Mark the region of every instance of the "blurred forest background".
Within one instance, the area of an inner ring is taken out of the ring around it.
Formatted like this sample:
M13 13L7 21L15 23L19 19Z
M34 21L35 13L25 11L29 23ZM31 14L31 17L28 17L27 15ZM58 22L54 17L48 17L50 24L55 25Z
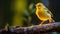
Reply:
M36 11L35 5L36 3L41 2L52 12L54 16L53 19L57 22L59 22L60 20L60 13L59 15L60 11L60 6L59 2L60 4L60 0L0 0L0 28L2 28L6 26L8 24L10 26L23 26L21 27L25 26L36 25L40 23L40 21L35 14L35 9Z

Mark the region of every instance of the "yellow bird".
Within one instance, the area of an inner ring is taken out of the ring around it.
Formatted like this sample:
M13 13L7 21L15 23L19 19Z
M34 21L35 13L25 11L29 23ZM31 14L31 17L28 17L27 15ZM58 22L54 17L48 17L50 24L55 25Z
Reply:
M52 19L53 15L49 9L48 11L48 7L47 9L43 4L44 3L37 3L36 6L36 14L38 18L42 21L41 24L38 25L40 25L44 23L45 21L49 20L49 23L51 23L55 21Z

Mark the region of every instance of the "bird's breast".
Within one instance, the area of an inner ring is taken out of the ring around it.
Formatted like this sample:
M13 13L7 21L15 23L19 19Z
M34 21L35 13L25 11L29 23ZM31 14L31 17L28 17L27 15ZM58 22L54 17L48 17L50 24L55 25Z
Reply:
M36 11L36 14L40 20L46 20L50 18L50 15L44 12L38 11Z

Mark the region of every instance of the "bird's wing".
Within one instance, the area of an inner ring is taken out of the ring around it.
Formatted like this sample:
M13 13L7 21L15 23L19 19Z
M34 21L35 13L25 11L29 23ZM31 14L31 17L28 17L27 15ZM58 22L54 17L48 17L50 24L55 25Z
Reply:
M53 17L53 13L52 15L51 11L48 10L47 12L52 16L50 17Z
M53 15L50 10L49 10L46 8L44 8L46 12L50 14L51 16L52 18L53 16Z

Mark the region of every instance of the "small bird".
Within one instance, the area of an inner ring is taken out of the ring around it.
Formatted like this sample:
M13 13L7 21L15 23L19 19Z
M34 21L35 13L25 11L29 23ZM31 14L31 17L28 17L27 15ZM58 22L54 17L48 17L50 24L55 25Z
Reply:
M55 21L52 19L53 15L49 9L48 11L48 7L47 9L43 4L43 3L40 2L36 4L36 14L38 18L42 21L41 24L38 25L40 25L44 23L45 21L49 20L49 23L53 23Z

